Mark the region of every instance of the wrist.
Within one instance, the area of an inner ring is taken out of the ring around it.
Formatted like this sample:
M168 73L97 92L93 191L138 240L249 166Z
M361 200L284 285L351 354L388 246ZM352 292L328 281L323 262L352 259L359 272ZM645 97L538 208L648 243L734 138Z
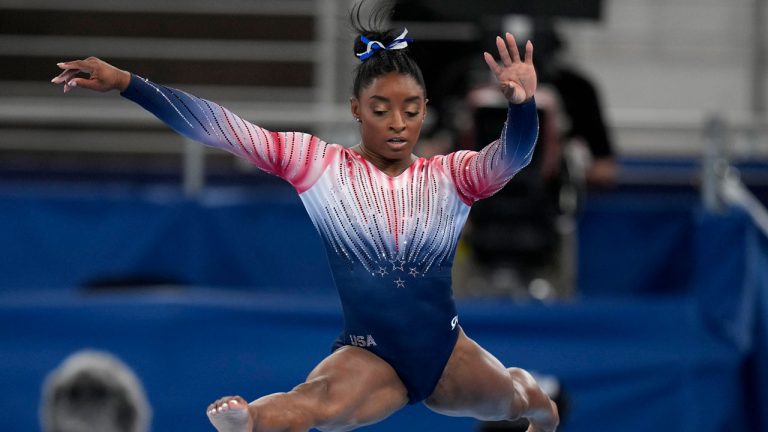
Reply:
M131 73L123 70L118 70L118 77L117 84L116 88L122 93L127 89L130 84L131 78Z
M524 99L526 100L519 102L515 103L517 102L508 101L508 104L509 108L517 108L521 109L532 104L536 105L536 100L534 96L529 97L531 98Z
M534 102L534 96L530 96L522 101L518 102L509 101L510 105L525 105L531 103L533 100Z

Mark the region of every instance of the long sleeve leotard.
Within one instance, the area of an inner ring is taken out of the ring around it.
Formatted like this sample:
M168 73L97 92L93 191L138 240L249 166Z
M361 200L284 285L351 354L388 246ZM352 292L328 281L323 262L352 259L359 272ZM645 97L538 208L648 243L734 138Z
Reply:
M312 135L294 132L271 132L247 122L219 105L175 89L162 86L134 75L123 96L139 104L181 134L206 145L226 150L287 181L295 188L325 245L334 279L342 304L345 326L337 345L353 345L369 350L391 364L408 389L410 401L415 403L429 396L441 375L458 335L458 317L451 291L451 269L457 241L473 202L492 195L530 161L538 131L535 102L509 106L508 117L499 139L478 152L460 151L429 159L419 158L397 177L387 176L357 153L338 144L329 144Z

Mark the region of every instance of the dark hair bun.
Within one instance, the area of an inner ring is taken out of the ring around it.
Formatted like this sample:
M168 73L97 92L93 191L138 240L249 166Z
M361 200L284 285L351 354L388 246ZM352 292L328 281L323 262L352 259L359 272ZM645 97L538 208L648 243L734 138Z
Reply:
M402 34L395 29L385 27L386 20L393 12L393 1L381 1L376 3L370 12L365 13L367 18L364 23L362 7L366 0L361 0L350 9L350 25L357 35L354 41L354 54L361 61L355 70L353 89L353 94L359 97L361 89L365 88L376 78L388 73L395 72L413 77L420 86L425 89L423 77L419 67L409 54L406 44L392 49L385 49ZM379 49L372 49L368 55L361 55L369 51L367 45L372 42L377 42L384 46ZM369 42L363 41L362 37L366 38Z

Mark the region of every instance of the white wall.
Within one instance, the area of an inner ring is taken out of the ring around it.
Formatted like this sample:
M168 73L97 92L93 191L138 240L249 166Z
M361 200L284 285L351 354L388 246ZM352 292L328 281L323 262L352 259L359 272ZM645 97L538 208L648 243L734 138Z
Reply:
M574 63L591 75L599 86L620 155L688 155L698 153L701 146L701 125L711 113L722 113L733 122L738 123L748 116L751 104L752 21L753 0L606 0L604 21L596 24L592 22L561 22L561 27L570 47L569 54ZM734 151L739 153L760 151L768 146L764 137L758 142L743 142L746 138L738 134L734 138Z

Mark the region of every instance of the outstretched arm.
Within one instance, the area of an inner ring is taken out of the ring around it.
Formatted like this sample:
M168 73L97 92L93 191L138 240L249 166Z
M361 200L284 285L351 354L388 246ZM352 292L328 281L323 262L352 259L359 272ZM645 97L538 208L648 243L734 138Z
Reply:
M103 92L120 89L122 95L145 108L180 134L209 146L222 149L248 160L264 171L277 175L288 181L301 192L309 188L320 175L325 165L323 159L326 152L326 143L311 135L291 132L271 132L246 121L220 105L179 90L157 84L117 68L95 57L57 64L64 71L51 82L64 85L65 92L77 87Z
M453 153L446 157L446 162L459 192L467 204L492 195L502 188L515 174L530 163L538 133L538 116L533 98L537 85L537 78L532 59L533 55L533 45L529 40L526 45L525 59L521 59L514 37L507 32L505 39L497 36L496 43L501 61L500 66L489 52L484 53L485 61L496 77L502 93L509 103L507 120L503 126L500 138L478 152L464 151Z

